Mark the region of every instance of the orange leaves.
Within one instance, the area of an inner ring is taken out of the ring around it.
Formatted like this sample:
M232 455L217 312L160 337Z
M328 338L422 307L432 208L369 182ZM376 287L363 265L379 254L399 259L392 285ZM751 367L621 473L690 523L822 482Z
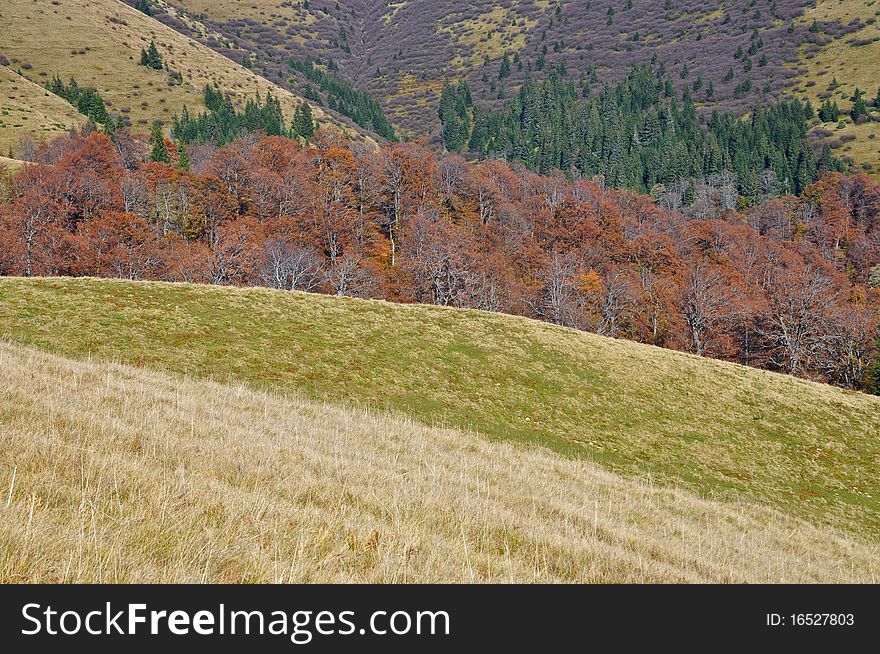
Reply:
M582 294L589 295L599 295L602 291L602 280L599 274L594 270L590 270L586 272L580 272L578 276L579 290Z
M75 236L75 260L71 262L74 274L122 278L135 280L155 277L163 263L162 242L145 220L133 214L113 211L104 213L92 220L80 223Z
M19 172L0 203L0 274L85 274L226 284L253 284L514 312L570 326L857 386L864 380L865 362L873 355L880 291L866 288L880 261L880 185L863 176L828 175L808 189L806 197L772 199L741 214L712 202L712 189L704 188L704 201L680 212L659 208L647 195L610 189L591 181L542 176L500 161L470 162L458 156L440 157L417 144L391 144L377 151L319 133L309 148L286 138L249 136L220 149L207 144L191 147L193 170L137 160L144 149L127 133L117 145L101 134L67 136L45 148L41 162Z

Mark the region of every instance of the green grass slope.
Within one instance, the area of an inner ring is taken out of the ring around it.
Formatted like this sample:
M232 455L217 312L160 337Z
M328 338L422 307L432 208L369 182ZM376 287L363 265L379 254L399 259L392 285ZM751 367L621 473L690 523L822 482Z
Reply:
M774 374L503 315L262 290L82 279L22 279L0 278L0 338L73 357L112 360L196 377L237 382L339 404L353 404L401 412L423 421L468 428L492 438L538 443L565 454L594 460L613 470L685 486L709 496L755 499L820 524L829 524L873 538L880 534L880 399Z

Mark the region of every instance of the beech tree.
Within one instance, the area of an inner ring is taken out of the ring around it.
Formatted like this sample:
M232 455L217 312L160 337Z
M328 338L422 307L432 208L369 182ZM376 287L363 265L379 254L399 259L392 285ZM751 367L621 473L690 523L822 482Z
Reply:
M468 163L457 154L441 157L416 144L392 144L378 148L347 143L327 131L316 132L311 146L283 136L246 135L223 146L190 145L190 171L181 168L179 145L162 138L168 161L150 161L154 138L126 131L114 141L92 129L33 146L34 162L6 180L0 189L0 274L33 275L67 274L259 286L510 312L612 337L628 338L864 390L877 389L880 240L880 184L864 175L826 174L798 196L769 197L743 211L729 173L693 185L693 204L683 201L691 182L666 184L652 196L612 188L604 177L571 181L561 174L543 175L497 160Z

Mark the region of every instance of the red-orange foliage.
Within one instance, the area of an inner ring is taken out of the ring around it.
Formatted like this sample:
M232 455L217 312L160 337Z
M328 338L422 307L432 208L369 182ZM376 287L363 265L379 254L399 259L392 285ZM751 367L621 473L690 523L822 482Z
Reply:
M866 386L876 346L880 292L867 284L880 281L880 185L864 176L827 175L799 198L781 197L739 213L704 203L678 213L660 207L644 194L606 189L601 182L542 176L495 160L472 164L456 155L440 157L415 144L394 144L376 151L319 134L309 149L286 138L243 139L223 148L192 148L193 173L165 164L139 162L136 154L144 150L126 134L122 148L99 133L60 138L37 154L41 164L23 168L0 197L0 274L29 275L68 274L276 287L517 313L616 337L624 337L856 387Z

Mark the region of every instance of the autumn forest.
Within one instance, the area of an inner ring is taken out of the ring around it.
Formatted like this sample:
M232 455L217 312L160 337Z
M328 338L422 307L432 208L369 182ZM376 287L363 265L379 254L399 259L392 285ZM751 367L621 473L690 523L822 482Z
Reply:
M736 202L737 192L723 176L703 182L689 206L631 191L606 188L602 177L572 180L560 175L545 176L494 159L472 164L458 155L438 155L417 144L391 144L378 148L341 141L335 133L320 129L310 146L286 137L244 136L225 146L193 145L183 167L177 145L166 138L167 163L148 161L146 146L122 129L113 138L88 128L37 148L30 164L6 179L0 193L0 275L69 275L266 287L487 310L521 315L617 338L623 338L873 392L878 392L877 337L880 283L880 184L863 175L826 174L797 196L770 197L749 205Z

